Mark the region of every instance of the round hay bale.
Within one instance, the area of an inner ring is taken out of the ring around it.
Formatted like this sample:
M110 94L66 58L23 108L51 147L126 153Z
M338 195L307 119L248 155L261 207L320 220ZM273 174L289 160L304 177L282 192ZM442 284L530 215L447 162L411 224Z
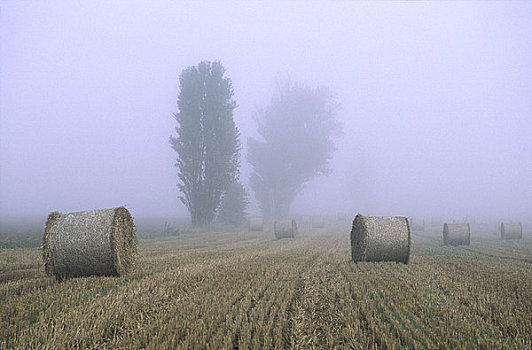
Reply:
M312 220L311 216L307 215L302 215L300 219L300 220L296 221L299 223L298 228L298 229L309 230L311 230L310 229L312 225Z
M311 227L314 228L320 228L320 229L325 227L325 220L323 216L313 216L311 220Z
M263 231L264 229L264 219L261 217L252 217L248 218L248 230L251 231Z
M406 217L385 217L365 216L358 214L355 218L352 225L351 238L352 258L354 262L367 261L390 261L401 262L407 264L409 259L411 240L411 236L409 224Z
M431 220L431 226L433 227L437 227L442 225L442 218L440 217L432 217Z
M444 223L443 232L443 241L444 245L450 245L454 246L463 245L470 245L470 225L467 223L454 223L452 224L448 223Z
M501 239L505 240L512 239L522 239L522 224L520 223L508 222L500 222L500 227Z
M282 221L275 221L274 224L274 232L276 239L287 238L294 238L297 233L297 226L296 222L293 218L292 220Z
M53 212L48 216L43 237L43 258L46 272L61 280L68 277L77 277L94 275L101 276L120 276L130 270L134 265L137 255L137 239L132 216L124 206L110 209L101 209L64 214L57 212Z

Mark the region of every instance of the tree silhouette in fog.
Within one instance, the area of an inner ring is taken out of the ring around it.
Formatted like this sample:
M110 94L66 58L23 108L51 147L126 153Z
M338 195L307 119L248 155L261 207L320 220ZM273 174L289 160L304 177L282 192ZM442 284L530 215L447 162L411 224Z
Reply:
M250 179L250 186L253 190L264 217L271 219L288 219L291 204L307 182L320 175L330 174L329 162L336 147L333 142L333 137L339 134L341 127L335 118L339 105L329 90L323 86L314 88L301 84L287 84L283 87L279 87L268 106L258 111L255 117L261 139L249 138L247 160L254 167Z
M179 198L185 205L190 213L193 226L201 226L211 223L220 204L221 196L230 184L238 180L239 154L241 147L239 139L239 133L233 119L233 112L236 107L236 103L233 99L233 89L231 79L224 77L225 69L219 61L203 61L196 66L192 66L183 70L179 78L180 90L177 103L179 111L174 115L178 125L176 129L177 137L170 136L170 145L178 154L175 165L178 169L178 188L182 194Z
M233 182L224 193L221 202L218 215L218 220L225 224L238 226L242 224L246 218L247 214L246 211L249 204L249 201L247 192L243 185L239 182Z

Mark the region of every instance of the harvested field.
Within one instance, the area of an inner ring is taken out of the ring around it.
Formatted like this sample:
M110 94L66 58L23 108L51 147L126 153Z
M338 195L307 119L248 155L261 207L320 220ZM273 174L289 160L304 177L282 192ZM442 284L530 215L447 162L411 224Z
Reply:
M321 230L292 240L275 240L268 234L253 232L199 234L155 240L139 240L139 260L134 271L121 277L82 277L58 282L44 273L39 248L0 249L0 324L0 348L218 348L401 348L486 348L529 349L532 345L532 241L529 234L518 241L484 240L472 239L469 246L442 246L440 233L413 236L409 265L390 262L351 262L350 233Z

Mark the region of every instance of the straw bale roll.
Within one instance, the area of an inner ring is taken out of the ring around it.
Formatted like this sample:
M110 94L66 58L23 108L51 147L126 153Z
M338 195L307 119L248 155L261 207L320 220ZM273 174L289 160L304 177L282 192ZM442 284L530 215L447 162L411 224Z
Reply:
M365 216L358 214L355 218L352 225L351 238L352 258L354 262L365 261L393 261L397 262L408 263L410 251L411 239L411 234L407 217L387 217Z
M264 229L264 219L261 217L252 217L248 218L248 230L251 231L263 231Z
M505 240L512 239L522 239L522 227L521 223L507 222L500 222L500 227L501 239Z
M433 227L437 227L441 225L442 225L442 218L440 217L432 217L431 220L431 226Z
M470 225L467 223L462 224L458 223L451 224L449 223L445 223L443 229L443 241L444 245L450 245L454 246L461 245L470 245Z
M282 221L277 221L277 219L274 223L274 232L276 239L287 238L294 238L297 233L297 226L296 222L293 218L292 220Z
M137 255L137 238L132 217L126 207L117 207L117 208L83 211L64 214L55 211L48 216L43 237L43 258L46 272L60 279L68 277L77 277L94 275L101 276L120 276L130 270L134 265Z

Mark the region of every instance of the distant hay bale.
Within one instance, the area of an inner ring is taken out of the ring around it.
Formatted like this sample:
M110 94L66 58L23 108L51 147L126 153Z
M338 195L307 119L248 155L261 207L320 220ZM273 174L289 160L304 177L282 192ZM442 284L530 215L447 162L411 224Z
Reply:
M311 227L314 228L324 228L325 226L325 220L323 216L313 216L311 220Z
M424 219L422 218L409 218L409 226L412 231L424 231L425 226Z
M263 231L264 229L264 219L261 217L249 217L248 220L248 231Z
M501 239L505 240L514 239L522 239L522 227L521 223L507 222L500 222L500 227Z
M296 221L299 223L298 227L299 229L308 230L311 228L312 224L312 220L311 216L306 215L302 215L300 220Z
M347 221L347 213L343 212L338 212L336 215L337 222L338 221Z
M442 218L440 217L432 217L431 220L431 226L433 227L437 227L442 225Z
M467 223L455 223L451 224L449 223L445 223L443 229L443 241L444 245L450 245L454 246L463 245L470 245L470 225Z
M274 224L274 232L276 239L287 238L294 238L297 233L297 226L296 222L293 218L292 220L282 221L275 221Z
M365 261L390 261L401 262L407 264L409 259L411 240L411 235L408 221L406 217L386 217L364 216L358 213L353 222L351 236L352 259L356 262Z
M50 275L54 275L59 279L94 275L101 276L121 276L132 268L137 256L137 238L132 217L125 207L91 210L64 214L57 212L53 212L48 216L43 237L43 258L46 272Z

